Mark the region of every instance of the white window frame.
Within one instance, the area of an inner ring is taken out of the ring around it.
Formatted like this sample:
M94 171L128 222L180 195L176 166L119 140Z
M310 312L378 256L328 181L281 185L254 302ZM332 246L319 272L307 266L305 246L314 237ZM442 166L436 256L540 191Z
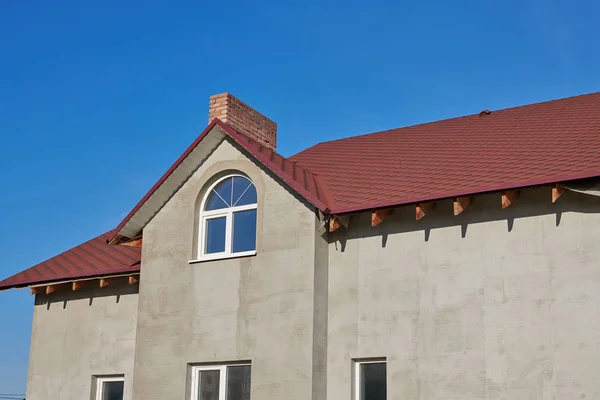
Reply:
M208 365L198 365L192 367L192 381L191 400L198 400L199 381L198 376L200 371L212 371L219 370L219 400L226 400L227 370L228 367L246 366L251 366L251 363L234 363L230 364Z
M104 383L111 382L125 382L125 377L123 376L97 376L96 379L96 395L95 399L97 400L101 400L103 395Z
M247 180L256 188L253 182L246 176L239 174L229 174L215 181L207 190L202 201L199 215L198 228L199 236L197 261L201 261L221 259L256 255L256 242L254 250L233 253L232 249L233 241L233 214L240 211L253 210L258 208L258 204L256 203L250 205L236 206L228 208L206 211L205 210L207 200L210 198L214 188L224 180L236 177L240 177ZM207 224L207 220L226 217L225 240L225 251L218 253L205 253Z
M382 363L386 365L386 373L387 371L387 362L386 358L374 358L370 359L360 359L354 360L354 393L353 400L360 400L361 387L361 383L360 368L362 365L369 364L378 364ZM387 385L387 374L386 376L386 387Z

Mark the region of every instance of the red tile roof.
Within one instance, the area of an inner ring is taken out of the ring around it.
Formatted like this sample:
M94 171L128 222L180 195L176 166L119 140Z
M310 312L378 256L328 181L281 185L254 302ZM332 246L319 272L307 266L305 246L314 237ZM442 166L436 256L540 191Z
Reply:
M497 111L485 111L474 115L386 131L318 144L287 159L255 142L218 120L214 120L146 195L115 230L100 236L1 282L0 290L47 282L140 271L140 248L106 245L106 239L116 239L121 229L212 129L217 126L258 161L319 209L330 214L344 213L465 195L600 176L600 93L585 95Z
M140 248L123 246L109 246L106 241L112 236L112 232L108 232L62 253L0 282L0 290L37 284L82 278L105 276L133 272L139 272L140 268L141 253Z
M600 176L600 93L585 95L458 118L321 143L294 155L290 160L318 175L326 184L333 198L327 204L332 213L342 213L499 190L530 186L596 176Z

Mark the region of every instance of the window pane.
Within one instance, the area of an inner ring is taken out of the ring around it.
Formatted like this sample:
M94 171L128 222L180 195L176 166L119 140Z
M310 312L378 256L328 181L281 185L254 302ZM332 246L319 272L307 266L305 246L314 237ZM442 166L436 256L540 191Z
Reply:
M227 367L227 385L226 400L250 400L251 366L247 365L242 366L233 366Z
M233 191L233 177L229 177L218 184L213 190L221 196L223 200L227 203L228 206L232 206L233 202L232 203Z
M219 195L218 195L213 191L212 191L206 203L205 210L209 211L219 209L228 208L228 206Z
M253 183L248 179L243 177L237 176L233 178L233 205L244 205L249 203L242 204L240 201L242 196L246 197L245 194L253 189Z
M225 241L226 221L226 217L219 217L219 218L206 219L205 248L205 253L207 254L225 252Z
M110 382L103 382L102 393L102 400L123 400L124 382L122 381L112 381Z
M219 400L220 370L211 370L209 371L200 371L198 379L198 400Z
M235 205L238 206L244 205L255 204L257 203L257 196L256 189L253 183L248 188L241 196L238 200L237 198L236 201Z
M256 227L257 209L241 211L233 213L233 253L254 250L256 249Z
M386 365L385 361L380 363L366 363L360 365L360 400L386 400Z

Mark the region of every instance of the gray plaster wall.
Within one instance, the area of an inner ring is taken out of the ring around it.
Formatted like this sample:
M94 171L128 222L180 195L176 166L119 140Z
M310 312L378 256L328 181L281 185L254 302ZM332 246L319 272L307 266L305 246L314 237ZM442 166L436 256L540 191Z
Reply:
M190 399L190 364L250 361L252 365L251 392L252 400L292 399L310 399L314 391L323 390L323 382L313 385L313 364L325 369L323 358L313 361L313 340L324 343L326 333L322 321L317 330L313 312L316 295L315 286L315 265L316 219L314 210L254 163L233 144L225 140L180 189L144 229L134 384L135 399ZM197 243L197 206L205 188L216 178L228 172L238 171L248 175L256 185L258 194L257 256L195 263L188 262L195 258ZM326 308L326 299L320 303Z
M94 375L125 375L124 400L132 400L132 392L136 321L138 301L138 286L127 284L127 278L120 278L112 281L106 288L99 288L99 281L93 281L80 290L73 292L70 286L61 287L55 292L48 296L41 294L36 295L32 328L28 381L26 399L31 400L46 400L51 399L70 400L95 399L92 393L95 383Z
M459 216L452 216L452 201L438 202L436 211L416 222L414 206L400 208L378 227L371 228L369 215L354 216L347 231L340 229L331 236L328 278L327 399L352 399L352 359L385 356L388 364L388 400L427 399L553 399L600 399L600 198L567 192L553 205L550 200L550 187L523 191L519 203L506 209L500 209L500 194L477 196L472 206Z

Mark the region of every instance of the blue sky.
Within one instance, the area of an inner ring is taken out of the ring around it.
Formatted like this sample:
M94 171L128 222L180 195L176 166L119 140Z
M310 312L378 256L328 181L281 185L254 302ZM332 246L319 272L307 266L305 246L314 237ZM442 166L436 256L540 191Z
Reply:
M554 1L530 0L491 2L408 1L330 2L324 1L200 2L181 3L152 1L136 2L108 0L97 2L28 0L0 4L0 178L3 183L0 208L5 211L0 226L0 277L4 278L114 227L207 124L208 95L229 91L279 123L278 151L286 156L321 141L434 120L600 90L600 53L595 50L600 38L599 1ZM0 393L25 393L33 298L24 290L0 293Z

